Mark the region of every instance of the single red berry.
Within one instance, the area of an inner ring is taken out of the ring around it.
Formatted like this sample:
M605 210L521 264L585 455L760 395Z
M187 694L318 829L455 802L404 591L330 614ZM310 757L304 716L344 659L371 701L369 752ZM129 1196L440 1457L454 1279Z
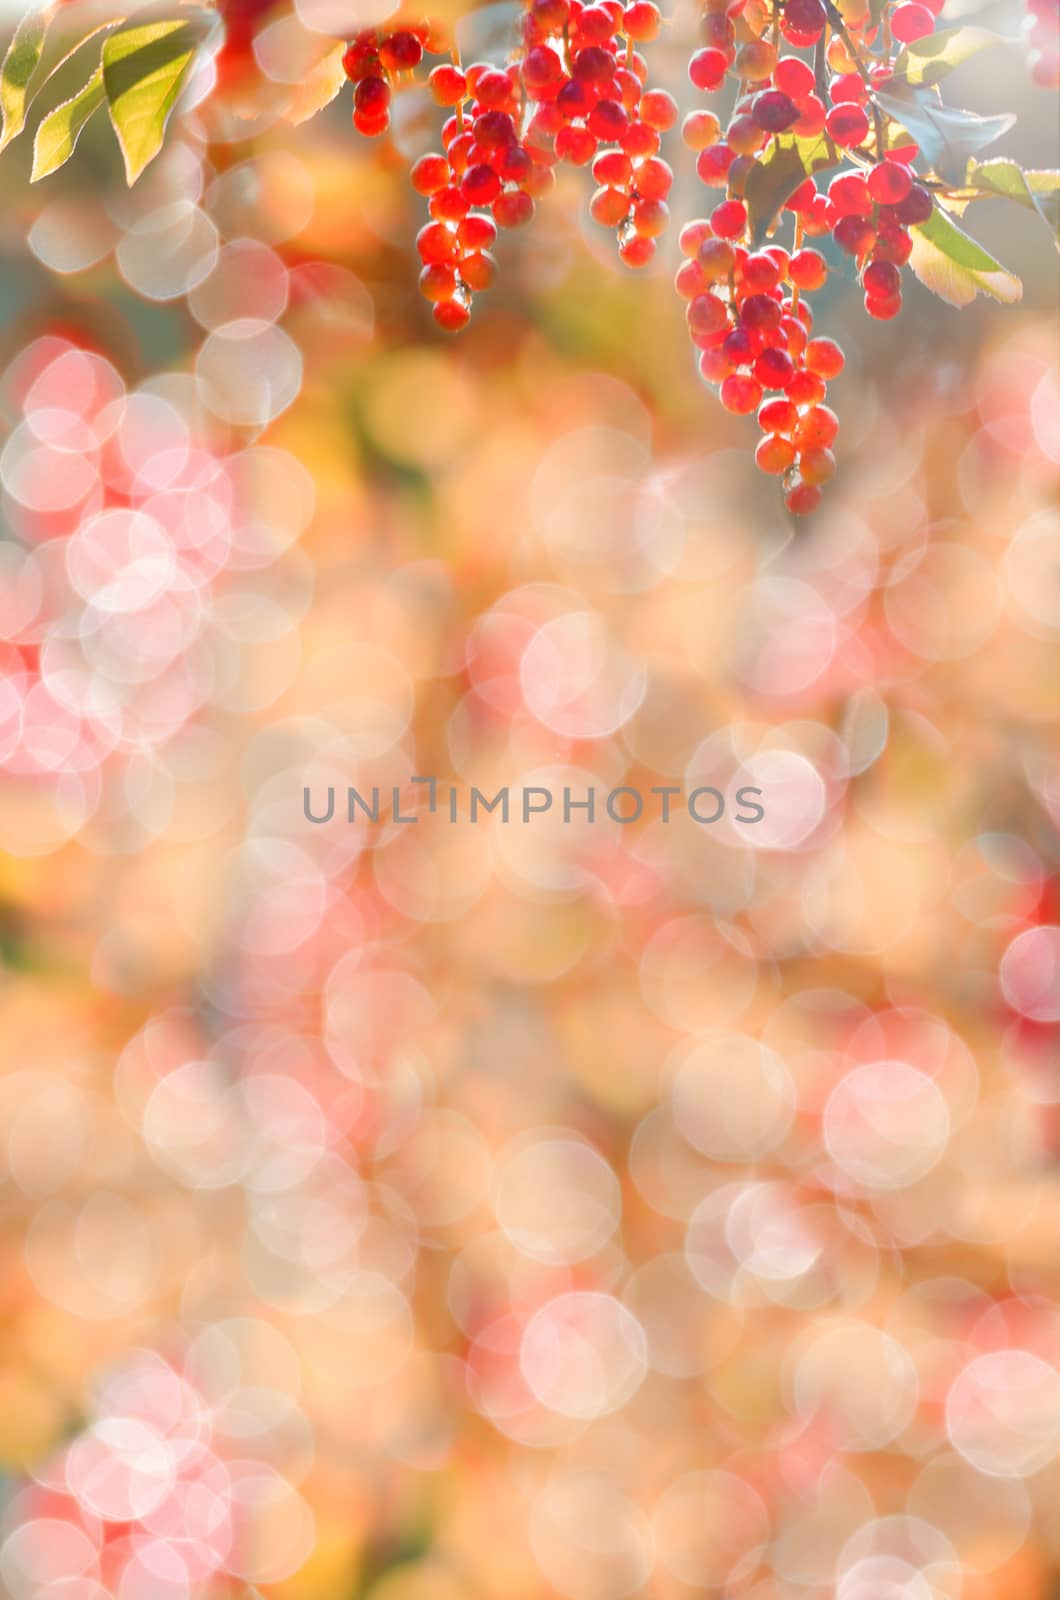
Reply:
M529 91L537 91L560 81L563 75L563 65L559 54L549 45L538 45L529 50L523 62L522 69L523 83Z
M436 322L445 331L458 331L466 325L470 317L470 309L460 298L453 298L433 305L433 315Z
M635 0L626 7L620 26L627 38L640 42L649 42L657 36L661 26L661 17L658 7L649 0Z
M797 136L809 137L817 135L824 129L827 118L827 109L823 101L815 94L811 94L799 103L799 116L792 129Z
M457 185L448 185L430 198L429 209L432 218L439 222L459 223L466 215L471 206Z
M781 31L788 42L798 48L814 45L822 35L827 21L827 15L823 0L787 0L781 20Z
M834 476L837 465L835 457L831 450L823 446L812 446L800 452L799 461L799 472L805 484L818 486L828 481Z
M450 183L450 165L444 156L433 154L423 156L416 161L410 171L410 182L416 192L424 196L432 196Z
M847 215L839 218L832 231L833 238L839 247L859 260L873 247L877 239L877 230L868 218L860 215Z
M835 74L829 81L829 97L833 104L848 103L865 104L869 91L857 72Z
M631 121L619 141L622 150L631 157L636 158L653 155L658 152L661 143L658 131L637 118Z
M908 3L900 4L895 9L891 18L891 30L893 37L902 43L909 43L928 35L934 31L934 16L927 6L912 0Z
M820 288L827 278L827 264L819 252L810 248L805 248L792 255L788 274L791 280L801 290L812 291Z
M632 221L637 233L642 237L654 239L664 232L669 220L669 209L665 202L660 199L642 198L633 203Z
M882 160L868 173L867 186L872 199L879 204L894 205L899 203L909 194L913 181L912 176L906 167L894 161Z
M622 189L605 185L597 189L590 200L590 216L601 226L614 227L624 222L629 213L631 202L628 194Z
M865 268L862 279L865 295L871 298L888 299L901 292L901 276L897 267L890 261L883 259L874 259Z
M757 408L762 398L762 386L755 377L733 374L725 379L721 386L720 397L722 405L731 412L740 415L746 415Z
M686 146L694 152L701 152L718 140L720 127L717 117L707 111L692 111L686 116L682 124L682 138Z
M696 88L706 92L712 92L719 87L724 79L728 64L725 54L720 50L712 48L705 48L693 55L689 63L688 71L690 80Z
M713 343L713 336L729 326L729 308L720 297L712 293L701 293L691 300L686 311L686 318L690 333L695 340L696 335L706 337Z
M496 197L491 206L492 216L500 227L509 228L525 225L532 219L535 210L534 201L530 195L518 188L504 191Z
M867 314L877 320L889 320L897 316L901 309L902 303L902 298L900 294L885 298L877 298L866 294L864 305Z
M802 100L814 92L815 80L811 67L798 57L792 56L780 59L773 74L775 86L796 101Z
M425 263L454 262L458 254L457 236L443 223L435 221L424 226L417 235L416 242L418 252Z
M360 35L348 46L343 54L342 63L347 77L357 84L366 77L378 76L382 73L375 32Z
M635 186L638 193L643 199L665 199L672 187L674 176L673 171L666 162L657 157L649 157L640 163L635 172Z
M805 370L799 370L794 376L787 392L789 398L796 406L805 406L817 404L824 400L826 392L826 385L823 379L815 373Z
M704 293L709 286L709 279L696 259L685 259L675 274L674 285L675 291L681 299L690 301L700 294Z
M834 177L829 185L828 196L836 217L852 215L867 215L871 213L873 203L867 182L859 173L845 172Z
M781 267L771 254L760 250L748 256L741 266L739 272L739 284L751 294L767 293L776 287L780 280L781 274Z
M791 434L798 425L799 415L797 408L788 398L776 398L765 401L758 411L758 423L766 433Z
M788 486L785 496L785 505L789 511L795 515L809 514L817 508L821 499L820 487L806 483L796 476L795 480Z
M375 76L362 79L357 85L354 98L355 108L364 115L370 117L378 117L388 110L391 98L390 86L384 78Z
M590 45L580 51L575 58L572 71L575 79L585 84L602 85L608 83L614 74L616 64L614 58L608 50L598 45Z
M759 443L755 451L755 461L760 470L770 474L779 475L787 471L792 465L795 459L795 448L791 441L776 434L768 434Z
M624 187L629 184L633 171L632 162L626 154L620 150L604 151L596 157L592 165L593 176L599 184Z
M474 253L485 251L497 240L497 227L490 217L473 213L460 222L457 231L458 244L467 252Z
M638 268L648 265L655 255L656 247L654 239L636 232L619 246L619 254L624 263L632 268Z
M644 93L640 100L639 115L642 121L661 132L667 131L675 125L679 114L677 104L672 95L663 90L651 90Z
M767 348L757 357L753 369L755 378L767 389L786 389L790 386L795 370L793 361L785 351L775 348Z
M830 381L841 372L845 365L845 357L841 348L837 342L827 337L812 339L805 349L805 366L809 372Z
M426 264L419 275L419 288L422 295L430 301L438 303L451 299L456 292L458 285L457 273L453 264L442 262Z
M708 187L726 187L729 170L735 157L735 152L725 143L717 143L701 151L697 158L696 169L700 180Z
M733 239L742 235L746 229L747 217L746 207L742 201L730 198L718 205L711 214L710 221L716 235L724 239Z
M356 107L353 112L353 123L358 132L367 137L377 137L383 135L388 129L390 120L389 111L385 110L379 113L367 113Z
M489 205L501 191L501 182L493 167L485 163L478 163L467 170L461 185L461 192L470 205L479 207Z
M843 148L850 148L861 144L869 133L869 120L862 106L848 103L836 106L826 115L825 126L830 136L836 144Z
M598 140L609 143L617 142L625 131L629 122L628 114L619 102L608 99L601 99L590 111L587 120L588 129Z
M810 407L797 423L795 439L799 448L804 449L816 446L830 446L836 437L839 429L839 420L835 412L825 405L819 404Z
M466 256L461 260L459 270L461 279L468 289L478 292L488 289L493 282L496 274L496 263L493 257L483 252L476 252Z
M379 49L380 58L384 66L390 71L398 72L411 70L421 62L424 53L423 44L416 34L408 30L399 30L382 38Z
M464 73L455 66L446 64L435 67L428 76L428 86L433 98L438 105L449 108L458 105L467 95L467 85Z
M562 129L556 139L556 153L558 158L575 166L583 166L589 163L597 151L597 141L587 128L571 126Z
M791 127L799 118L799 112L793 100L785 93L778 89L766 88L756 94L752 103L751 116L759 128L769 133L782 132Z
M924 222L931 216L934 204L930 192L919 184L914 183L906 196L894 209L894 217L905 226L912 226Z

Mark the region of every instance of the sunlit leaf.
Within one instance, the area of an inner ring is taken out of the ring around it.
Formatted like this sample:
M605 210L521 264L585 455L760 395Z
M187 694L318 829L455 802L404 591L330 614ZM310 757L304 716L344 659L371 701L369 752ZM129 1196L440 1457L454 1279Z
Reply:
M339 41L307 73L301 83L295 88L292 100L286 112L286 118L290 123L297 125L309 119L327 106L337 95L347 80L343 66L344 44Z
M900 123L916 142L929 165L942 176L957 182L962 181L968 160L1011 128L1017 119L1011 114L984 117L972 112L944 106L933 89L918 87L897 79L891 82L887 91L877 93L878 102L888 115Z
M465 63L488 62L500 68L506 65L518 41L519 24L522 14L521 7L513 0L493 0L493 3L478 7L462 15L456 23L454 37L461 58Z
M747 209L753 240L756 246L762 242L784 204L807 178L817 172L838 165L838 160L823 137L805 138L778 135L765 156L755 163L748 176L743 196Z
M926 223L911 228L913 247L909 264L915 275L927 288L952 305L962 307L971 303L977 293L984 293L1005 304L1017 303L1023 295L1020 279L1006 269L979 244L962 231L946 212L937 206Z
M963 26L941 30L914 41L901 49L894 64L894 76L911 84L931 86L939 82L959 65L984 50L1015 42L986 29L972 26Z
M106 39L103 49L103 78L110 117L122 149L127 179L131 186L161 147L168 119L188 75L201 34L190 22L174 20L124 30Z
M104 101L103 76L101 67L97 67L89 79L77 94L50 112L39 125L34 142L34 154L31 181L35 182L61 167L72 154L81 132L91 117Z
M30 86L40 62L50 17L40 12L34 12L22 19L10 43L0 71L0 151L16 137L25 125Z
M1051 230L1060 249L1060 172L1053 170L1026 170L1010 159L997 158L987 162L970 161L966 176L966 185L982 196L1007 198L1034 210Z

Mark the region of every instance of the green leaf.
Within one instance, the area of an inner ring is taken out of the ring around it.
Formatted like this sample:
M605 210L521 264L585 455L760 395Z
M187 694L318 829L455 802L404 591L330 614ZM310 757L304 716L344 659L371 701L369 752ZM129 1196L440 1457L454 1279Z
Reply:
M806 179L819 171L839 165L838 158L823 135L807 138L784 135L775 137L767 154L753 166L748 176L743 193L755 248L762 243L784 204Z
M1011 128L1017 119L1011 114L983 117L973 112L944 106L933 89L913 86L900 79L893 81L887 92L877 92L878 104L910 134L932 170L956 183L962 181L968 160Z
M942 30L905 45L900 51L894 63L894 76L912 85L934 86L959 65L985 49L1011 44L1015 42L989 30L972 26L962 26Z
M103 79L110 117L122 151L128 184L132 185L161 148L167 121L187 77L201 35L189 21L173 20L123 30L105 40L102 53Z
M980 245L961 230L949 215L937 205L927 222L911 228L913 247L909 263L915 275L927 288L952 305L962 307L971 303L977 293L984 293L1005 304L1017 303L1022 297L1022 285L1019 279L1000 264Z
M965 182L967 187L977 191L968 200L980 197L999 197L1011 199L1036 212L1051 230L1060 249L1060 172L1047 170L1026 170L1010 159L998 158L985 162L969 161Z
M0 151L20 133L25 124L30 86L40 61L50 18L46 13L33 12L21 20L5 55L0 75Z
M50 112L39 125L34 142L34 157L30 182L35 182L51 173L64 164L72 154L82 130L95 111L103 104L104 96L102 68L98 66L82 89L70 99Z

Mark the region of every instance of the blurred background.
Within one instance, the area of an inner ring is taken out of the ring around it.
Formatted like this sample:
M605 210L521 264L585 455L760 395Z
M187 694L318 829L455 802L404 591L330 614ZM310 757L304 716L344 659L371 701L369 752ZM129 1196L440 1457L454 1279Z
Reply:
M110 130L95 117L63 171L31 188L28 137L5 152L0 395L0 929L2 1234L0 1592L14 1600L682 1600L1055 1600L1060 1593L1060 743L1060 377L1056 351L1057 258L1037 217L997 200L973 207L966 225L1025 281L1022 305L951 308L911 283L900 320L872 323L849 270L815 297L816 330L841 339L839 473L817 514L794 526L753 461L754 425L726 415L699 380L672 280L679 224L702 210L692 158L670 134L675 222L657 271L631 274L587 217L588 175L565 173L529 228L501 239L498 280L458 339L438 333L418 295L407 156L435 142L415 93L385 146L354 136L347 94L299 126L288 115L314 41L339 25L320 5L275 22L250 101L218 103L202 70L160 156L130 192ZM761 786L761 825L530 821L420 815L417 826L343 821L346 785L417 799L410 777L427 773L458 787ZM951 103L1020 115L996 152L1055 166L1058 106L1013 47L975 58L947 81ZM681 97L693 19L681 12L652 53L657 82ZM497 33L493 9L463 22L468 60ZM339 793L334 822L307 824L302 793ZM1017 36L1021 13L946 9Z

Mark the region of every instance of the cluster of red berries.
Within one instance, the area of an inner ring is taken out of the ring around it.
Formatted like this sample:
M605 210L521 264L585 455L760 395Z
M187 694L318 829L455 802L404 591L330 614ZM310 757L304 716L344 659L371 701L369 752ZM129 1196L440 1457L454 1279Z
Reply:
M684 120L683 139L697 155L697 174L706 187L723 191L708 218L692 223L682 233L683 262L675 286L688 303L687 319L703 378L718 385L724 407L739 414L757 411L763 434L755 458L762 470L783 476L786 504L794 514L813 510L836 463L831 449L839 424L825 403L826 384L845 364L838 343L811 336L813 313L803 296L823 286L829 269L823 256L804 241L825 235L855 260L870 316L886 321L901 308L901 269L912 252L911 227L928 219L934 206L931 195L912 175L916 145L886 149L886 118L872 103L873 90L893 74L889 61L863 56L877 26L869 9L846 3L843 17L823 0L785 0L769 39L763 35L773 20L758 0L708 0L699 21L701 47L690 60L689 75L695 87L712 94L730 74L739 83L737 98L726 128L707 110L694 111ZM831 158L849 150L858 166L835 175L825 191L806 176L782 207L795 218L794 248L755 248L754 223L746 198L753 174L787 135L820 143ZM889 15L891 38L907 42L932 32L940 0L929 6L906 0ZM797 54L781 55L781 40L797 49L820 47L814 67Z
M361 32L348 46L343 57L343 66L347 76L355 86L353 120L358 131L368 136L379 136L389 129L393 84L405 73L411 73L421 62L432 41L432 28L428 22L420 22L385 33L369 30Z
M1024 25L1030 44L1030 62L1032 78L1039 87L1050 89L1060 88L1060 0L1027 0L1027 13Z
M685 227L680 240L684 259L676 278L703 379L718 386L722 405L735 414L757 413L764 434L755 453L760 468L783 478L786 505L795 514L813 510L835 468L836 415L825 403L828 383L845 364L839 344L813 335L813 313L805 297L824 285L828 270L824 256L806 242L827 235L857 266L869 316L887 320L901 309L901 270L913 251L911 229L932 216L933 196L914 176L915 143L893 148L892 127L875 94L892 76L895 49L931 33L944 1L802 0L704 0L688 77L707 94L735 79L736 100L726 126L706 108L689 113L681 130L706 188L721 191L708 216ZM662 18L653 0L524 0L521 35L505 68L481 63L463 69L425 23L360 34L346 50L345 69L355 84L354 122L366 134L386 128L392 84L433 51L448 55L426 78L434 99L446 112L441 153L422 156L412 168L412 185L427 201L431 220L419 232L420 286L440 327L456 331L468 321L473 294L491 284L496 267L491 251L499 229L527 223L560 162L590 167L598 186L589 205L593 220L615 231L621 259L633 267L649 263L666 223L673 172L660 153L662 136L678 119L673 96L647 86L648 66L638 47L658 35ZM820 152L813 169L849 164L821 188L800 159L785 197L768 183L772 216L752 199L754 175L794 141ZM791 248L769 241L785 213L795 221ZM1029 0L1054 11L1060 0Z

